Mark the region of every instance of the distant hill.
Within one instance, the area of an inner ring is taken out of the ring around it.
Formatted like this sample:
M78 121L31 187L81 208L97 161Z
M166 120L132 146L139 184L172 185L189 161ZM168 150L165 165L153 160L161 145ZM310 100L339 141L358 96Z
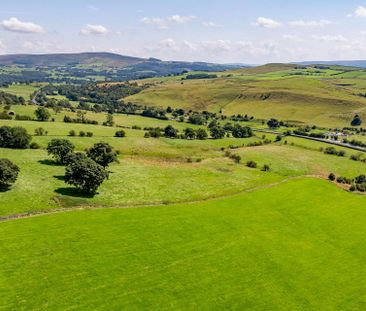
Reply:
M306 65L318 64L321 65L337 65L342 66L353 67L366 68L366 60L342 60L338 61L311 61L297 62L293 64Z
M218 64L199 62L164 61L154 58L140 58L104 52L89 52L87 53L42 54L26 54L0 55L0 66L3 70L3 74L0 78L0 84L6 84L14 82L68 82L81 83L87 81L121 81L164 76L180 74L186 71L204 71L213 72L230 70L244 67L244 65ZM21 69L20 73L11 69L15 66Z
M92 65L94 64L103 65L107 67L124 67L136 64L144 61L145 59L104 52L96 53L89 52L91 53L76 53L54 54L22 54L4 55L0 55L0 65L6 66L9 65L21 65L29 67L38 66L45 66L49 67L56 66L64 66L87 65Z

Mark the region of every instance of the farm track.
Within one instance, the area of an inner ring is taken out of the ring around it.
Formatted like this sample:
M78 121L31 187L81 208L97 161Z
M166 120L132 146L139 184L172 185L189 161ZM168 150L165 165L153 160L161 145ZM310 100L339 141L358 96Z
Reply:
M50 209L41 211L37 211L26 213L15 214L4 216L0 216L0 223L18 219L29 218L38 216L42 216L66 212L89 210L110 209L135 208L143 208L161 206L171 205L190 204L194 204L228 198L244 193L249 193L254 191L272 188L274 187L292 180L296 180L304 178L313 178L324 179L323 177L316 175L305 175L301 176L289 177L277 182L266 185L254 187L229 194L220 195L209 198L190 201L181 201L164 204L160 202L147 204L146 203L138 204L121 205L113 206L94 205L94 206L87 205L81 206L60 208Z

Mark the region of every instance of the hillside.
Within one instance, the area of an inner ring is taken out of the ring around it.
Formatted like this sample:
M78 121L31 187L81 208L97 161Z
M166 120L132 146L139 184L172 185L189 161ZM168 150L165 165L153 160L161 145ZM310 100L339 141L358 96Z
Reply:
M64 82L81 83L92 81L124 81L128 80L180 74L185 71L222 71L235 69L243 67L242 65L229 65L198 62L165 61L153 58L146 59L103 52L88 53L50 54L31 55L33 54L0 55L0 84L7 84L15 82L45 82L60 83Z
M136 64L144 61L145 59L103 52L97 52L95 53L91 52L89 53L74 53L52 54L24 54L4 55L0 55L0 65L2 66L21 65L27 67L42 66L51 67L85 65L99 65L107 67L115 67L120 68Z
M227 115L242 113L265 119L273 117L288 121L326 126L347 126L352 118L356 113L366 116L366 100L363 95L366 85L366 72L355 68L335 66L324 68L320 66L301 66L285 64L271 64L252 68L245 68L218 75L217 79L201 80L182 80L183 76L165 80L154 79L155 86L149 88L140 93L126 99L144 105L181 107L186 109L205 110L216 112L221 111Z
M355 67L366 68L366 60L341 60L337 61L311 61L299 62L295 64L306 65L316 64L327 65L333 65L346 66Z

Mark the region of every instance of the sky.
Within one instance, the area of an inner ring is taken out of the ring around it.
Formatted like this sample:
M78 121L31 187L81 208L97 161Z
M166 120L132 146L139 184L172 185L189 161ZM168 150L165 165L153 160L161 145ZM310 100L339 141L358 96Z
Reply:
M29 53L36 54L70 52L103 51L141 57L153 57L165 60L204 61L219 63L235 63L260 64L264 63L321 60L345 60L366 59L366 0L270 0L164 0L65 0L61 1L29 0L13 0L0 3L0 54Z

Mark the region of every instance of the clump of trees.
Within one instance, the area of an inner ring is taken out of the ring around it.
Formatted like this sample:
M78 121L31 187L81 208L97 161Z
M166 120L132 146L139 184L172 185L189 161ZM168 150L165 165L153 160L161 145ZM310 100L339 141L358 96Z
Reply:
M5 189L15 182L18 176L20 170L18 166L13 163L8 159L4 158L0 159L0 189Z
M350 185L349 190L353 192L353 191L366 192L366 175L363 174L355 177L356 178L348 178L343 176L339 176L337 177L334 173L330 173L328 177L329 180L333 182L335 181L338 183L343 184Z
M270 129L275 129L280 127L280 121L276 120L278 119L270 118L272 119L268 120L267 124Z
M336 148L332 147L327 147L324 149L324 153L326 154L335 155L342 157L344 157L346 154L347 153L343 150L336 150Z
M0 127L0 147L3 148L21 149L25 149L28 148L31 140L31 137L24 128L20 127L15 127L4 126Z
M48 121L50 119L51 115L49 111L45 108L43 106L39 106L34 112L35 115L37 120L40 121Z

